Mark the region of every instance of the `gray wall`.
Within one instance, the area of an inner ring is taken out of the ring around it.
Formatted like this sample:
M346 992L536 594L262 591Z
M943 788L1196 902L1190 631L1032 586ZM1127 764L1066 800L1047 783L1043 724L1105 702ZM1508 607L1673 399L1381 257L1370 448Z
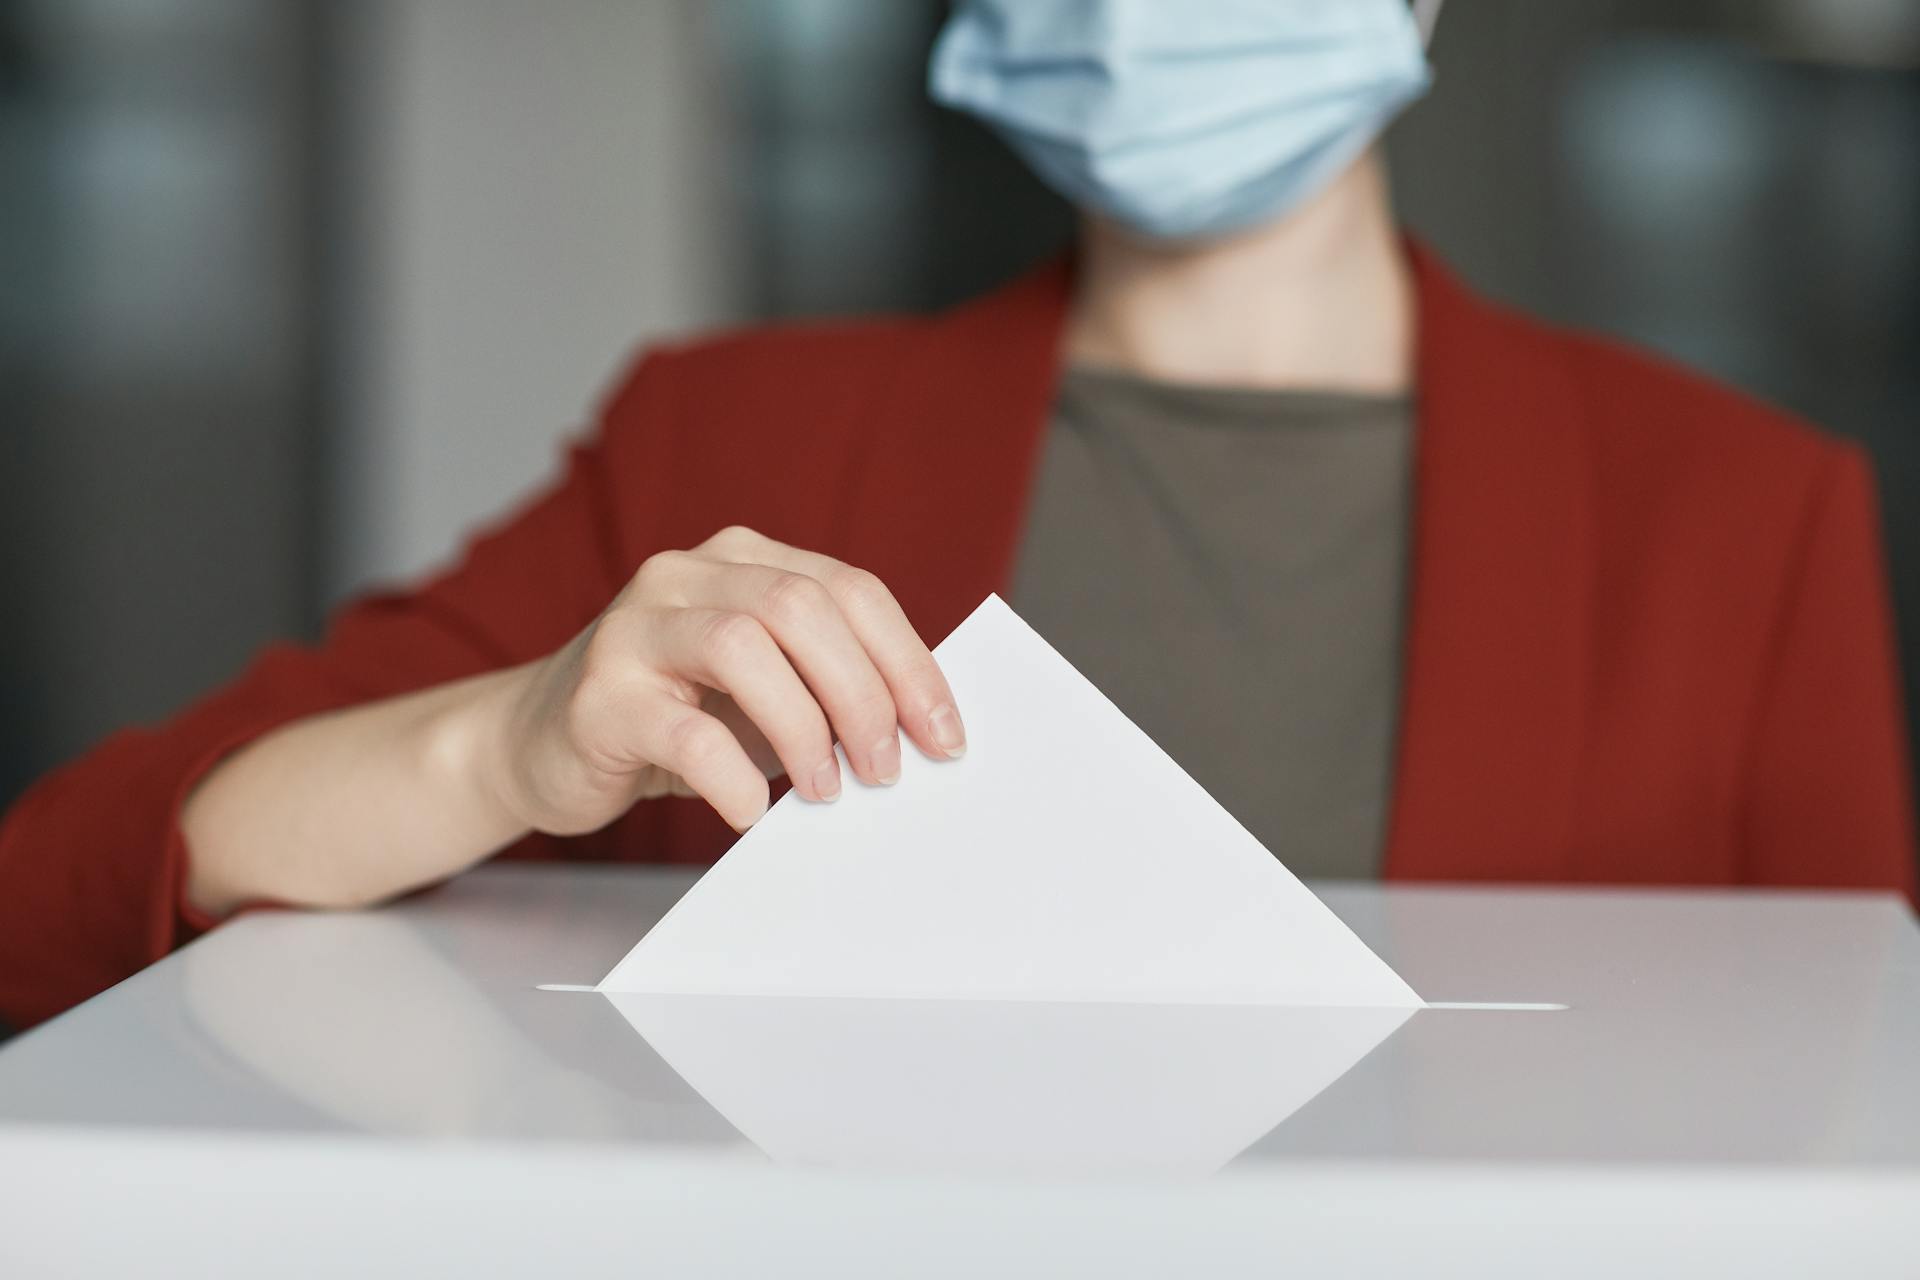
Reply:
M446 558L471 524L501 511L557 465L559 439L587 424L594 403L640 341L741 316L744 267L728 185L736 129L704 0L573 0L560 7L514 0L370 0L344 7L332 82L340 187L352 196L338 206L337 406L328 501L327 594L417 572Z
M114 725L159 715L230 672L268 635L301 629L312 611L316 568L306 290L313 264L308 161L311 26L302 6L198 0L140 6L101 0L0 2L0 504L6 537L0 558L0 800L46 763L73 753Z

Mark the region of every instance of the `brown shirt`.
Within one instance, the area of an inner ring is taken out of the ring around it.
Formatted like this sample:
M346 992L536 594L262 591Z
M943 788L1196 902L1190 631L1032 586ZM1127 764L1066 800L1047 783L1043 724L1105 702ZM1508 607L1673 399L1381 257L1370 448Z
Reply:
M1062 380L1013 584L1015 608L1289 867L1302 877L1376 877L1382 860L1397 715L1411 496L1412 408L1407 398L1183 386L1091 369L1072 369Z

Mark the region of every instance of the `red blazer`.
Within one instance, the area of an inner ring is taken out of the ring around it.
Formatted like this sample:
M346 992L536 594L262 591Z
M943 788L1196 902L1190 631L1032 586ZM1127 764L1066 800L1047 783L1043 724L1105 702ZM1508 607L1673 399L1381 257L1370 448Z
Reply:
M1869 470L1861 452L1726 390L1613 344L1551 330L1476 298L1414 248L1419 287L1418 440L1409 640L1386 872L1391 879L1859 886L1912 891L1913 833L1892 634ZM365 599L341 613L320 648L271 648L240 679L161 727L125 731L36 786L0 827L0 1015L19 1024L43 1019L149 964L205 924L183 913L179 803L202 772L235 747L291 719L527 660L560 646L595 616L643 559L738 522L877 571L928 640L938 640L990 591L1006 590L1056 379L1068 271L1056 264L979 301L930 317L759 330L654 352L636 365L557 485L472 543L460 564L417 590ZM698 801L658 800L588 838L527 838L502 856L706 864L726 848L732 833Z

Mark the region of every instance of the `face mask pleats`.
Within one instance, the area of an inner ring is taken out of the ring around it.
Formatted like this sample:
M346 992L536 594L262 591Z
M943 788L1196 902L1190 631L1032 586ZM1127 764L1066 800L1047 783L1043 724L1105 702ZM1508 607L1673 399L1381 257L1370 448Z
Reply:
M1402 0L989 0L961 0L935 48L930 85L937 100L982 117L1069 201L1152 237L1207 238L1280 217L1305 202L1365 150L1400 109L1426 89L1429 77L1419 26Z

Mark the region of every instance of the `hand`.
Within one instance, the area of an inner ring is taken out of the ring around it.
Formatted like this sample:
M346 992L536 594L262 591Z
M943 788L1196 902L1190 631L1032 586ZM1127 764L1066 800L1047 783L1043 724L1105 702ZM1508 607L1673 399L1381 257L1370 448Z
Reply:
M595 830L621 815L638 799L667 794L699 795L738 831L758 820L769 804L768 778L785 771L804 798L831 802L843 789L833 741L838 738L854 771L868 783L890 784L900 776L901 728L926 755L943 760L965 752L964 728L946 679L891 594L876 576L826 556L789 547L745 528L728 528L690 551L665 552L648 559L600 617L564 649L521 671L507 706L497 763L497 792L522 826L560 835Z

